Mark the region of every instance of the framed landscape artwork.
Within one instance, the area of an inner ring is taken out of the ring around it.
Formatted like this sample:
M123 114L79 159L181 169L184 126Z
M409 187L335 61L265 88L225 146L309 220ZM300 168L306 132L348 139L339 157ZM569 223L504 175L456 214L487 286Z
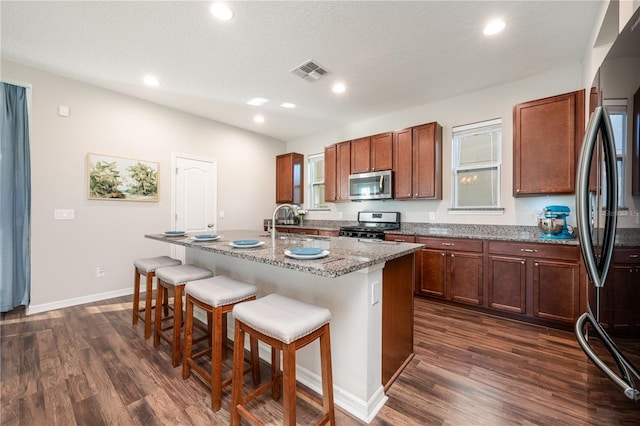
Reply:
M158 202L158 173L159 163L155 162L90 153L87 155L88 169L88 198L94 200L154 201Z

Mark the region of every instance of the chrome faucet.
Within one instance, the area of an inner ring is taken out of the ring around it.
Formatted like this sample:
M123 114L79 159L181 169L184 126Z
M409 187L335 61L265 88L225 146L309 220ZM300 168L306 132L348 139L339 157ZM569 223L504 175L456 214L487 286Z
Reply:
M291 204L279 204L275 209L272 216L271 228L272 246L273 247L275 247L276 229L276 215L278 211L282 208L289 208L293 213L296 218L298 215L297 207Z

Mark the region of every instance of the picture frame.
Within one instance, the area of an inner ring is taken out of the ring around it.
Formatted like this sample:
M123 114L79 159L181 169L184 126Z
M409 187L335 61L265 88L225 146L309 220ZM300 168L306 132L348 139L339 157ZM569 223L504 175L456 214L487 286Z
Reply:
M159 162L150 161L95 153L87 153L87 192L89 200L108 200L154 202L159 202Z

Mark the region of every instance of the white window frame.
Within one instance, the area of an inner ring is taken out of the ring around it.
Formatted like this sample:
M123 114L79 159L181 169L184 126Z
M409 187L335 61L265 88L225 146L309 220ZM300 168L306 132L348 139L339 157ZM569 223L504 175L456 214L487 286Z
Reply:
M315 168L315 163L322 162L324 165L324 153L320 153L316 154L312 154L308 156L308 191L309 195L307 205L308 210L329 210L329 206L326 200L316 206L314 203L316 196L317 188L325 188L325 184L324 180L317 180L314 172Z
M502 212L501 201L501 177L502 155L502 118L497 118L480 122L452 127L452 207L450 211L460 210L493 211ZM474 170L486 170L488 169L495 169L497 176L497 186L494 190L495 200L495 205L488 204L481 206L468 206L460 204L459 196L458 181L457 177L460 172L466 172ZM460 137L476 134L499 131L499 138L497 142L497 160L483 163L478 163L471 166L460 165L461 150Z
M628 129L628 119L629 115L627 98L621 99L604 99L603 104L610 117L613 115L619 115L623 116L623 122L621 135L614 132L615 145L616 147L616 166L618 177L618 208L625 209L626 207L625 193L626 194L625 179L627 155ZM606 194L603 190L603 206L605 206L606 200ZM606 188L603 181L602 189Z

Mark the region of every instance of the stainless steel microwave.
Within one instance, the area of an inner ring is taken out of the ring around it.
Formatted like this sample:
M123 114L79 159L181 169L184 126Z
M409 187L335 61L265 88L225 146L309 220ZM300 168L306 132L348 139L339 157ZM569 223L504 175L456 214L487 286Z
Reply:
M388 199L392 199L392 170L387 171L353 174L349 176L349 200L365 200Z

